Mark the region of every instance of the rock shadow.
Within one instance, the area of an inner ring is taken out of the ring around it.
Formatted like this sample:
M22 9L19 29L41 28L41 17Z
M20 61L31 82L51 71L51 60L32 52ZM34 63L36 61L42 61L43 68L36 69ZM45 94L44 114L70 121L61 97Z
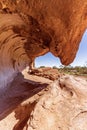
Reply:
M4 93L2 98L0 98L0 120L1 120L11 113L19 104L22 104L20 103L27 99L38 93L42 90L46 88L48 85L49 84L45 83L37 82L26 79L25 80L23 76L20 72L15 78L13 82L12 82L8 88L5 93Z

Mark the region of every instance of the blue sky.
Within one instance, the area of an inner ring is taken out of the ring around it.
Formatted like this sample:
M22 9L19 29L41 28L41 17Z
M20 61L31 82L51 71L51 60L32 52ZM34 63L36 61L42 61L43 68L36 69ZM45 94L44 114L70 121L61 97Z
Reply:
M87 30L86 30L83 36L80 44L79 49L77 53L76 57L71 65L74 66L84 66L87 61ZM55 66L59 67L61 64L60 60L59 59L59 58L54 57L50 52L48 53L43 56L37 57L35 61L35 65L36 67L43 66L51 66L49 67Z

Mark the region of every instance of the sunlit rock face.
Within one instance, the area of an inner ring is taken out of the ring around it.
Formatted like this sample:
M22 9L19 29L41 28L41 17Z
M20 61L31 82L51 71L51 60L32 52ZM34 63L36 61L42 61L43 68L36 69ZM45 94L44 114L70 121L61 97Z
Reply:
M66 130L87 130L87 90L86 85L87 87L87 81L77 78L70 76L63 76L53 83L49 81L40 77L36 77L32 76L31 79L27 73L27 80L25 80L23 76L18 72L22 71L28 64L32 69L32 63L35 58L48 52L51 52L54 56L59 57L63 64L67 65L73 61L75 57L83 34L87 26L87 0L0 0L0 106L0 130L26 130L24 129L31 130L61 130L59 129ZM22 101L28 98L30 100L24 102L26 103L21 104ZM45 89L45 87L50 83L52 84ZM6 89L5 93L1 91ZM13 108L16 110L12 112ZM44 89L44 91L40 90ZM41 93L38 92L41 91ZM20 106L17 105L20 104Z
M38 92L35 96L35 94L30 98L29 98L23 102L12 112L10 111L10 114L2 120L0 122L0 130L87 130L87 81L83 79L70 76L66 75L68 76L63 76L58 79L45 88L44 87L44 91L42 91ZM20 89L20 93L17 88L16 86L16 92L16 93L14 97L10 99L6 99L9 101L10 100L9 107L10 110L12 106L13 105L14 106L18 100L17 97L23 97L26 93L26 95L30 95L28 90L23 93L23 88ZM39 89L43 86L40 84L37 85L36 90L37 92L37 88ZM33 91L30 90L30 93L34 94L33 93L35 89L35 87ZM0 116L1 119L1 115L5 114L5 112L2 112ZM29 89L29 85L28 87L26 83L26 88ZM36 85L34 84L33 83L32 88ZM11 95L11 90L10 93ZM19 92L19 96L18 94Z
M59 57L62 63L66 65L72 62L75 57L83 34L86 28L87 18L87 1L85 0L64 0L29 0L1 0L0 3L0 69L1 77L0 79L2 83L4 77L5 79L5 85L10 79L11 81L12 76L16 74L19 71L23 70L23 69L27 64L31 64L35 57L42 55L50 51L51 52L57 57Z
M35 106L33 110L30 115L30 117L27 123L28 127L28 130L65 130L86 130L87 128L87 106L86 108L87 102L86 103L87 97L87 93L86 95L87 87L87 81L84 80L79 78L76 78L72 76L63 76L58 80L60 81L56 81L50 86L48 91L46 91L44 95L43 95Z

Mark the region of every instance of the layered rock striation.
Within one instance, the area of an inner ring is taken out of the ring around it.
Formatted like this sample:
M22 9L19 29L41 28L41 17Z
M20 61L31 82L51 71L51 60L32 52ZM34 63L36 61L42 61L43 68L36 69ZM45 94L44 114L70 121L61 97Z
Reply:
M44 130L42 129L51 130L56 129L69 130L67 129L74 130L86 130L87 128L86 122L87 118L87 104L86 102L87 98L86 94L87 88L87 82L76 78L68 77L62 77L58 80L53 83L41 98L35 98L38 100L33 100L32 103L28 102L25 106L21 107L21 114L19 113L20 107L16 109L16 106L21 103L24 99L29 98L35 94L43 88L47 86L46 83L42 85L37 81L38 83L31 81L29 76L29 82L25 80L23 76L20 80L20 76L21 77L19 73L28 65L32 68L32 64L35 58L48 52L51 52L54 56L59 57L62 63L66 65L70 64L74 59L80 43L83 34L87 27L87 1L85 0L26 0L0 0L0 112L0 116L2 121L0 121L0 129L8 130L20 130L24 129L34 130L32 129L39 130ZM13 124L9 124L8 120L12 119ZM11 113L14 108L15 108L16 113ZM2 91L6 90L5 93ZM2 117L5 118L3 121ZM10 100L5 100L8 98ZM26 113L24 115L25 109ZM6 118L4 117L4 113L6 117ZM12 115L9 115L10 112Z
M60 0L45 0L47 1L41 0L30 0L32 1L26 0L13 0L15 1L9 0L1 0L0 3L0 74L0 80L1 86L5 86L9 80L9 82L10 82L17 72L23 70L23 68L28 64L32 65L31 64L35 58L48 52L50 52L57 57L59 57L62 63L66 65L70 63L74 60L77 51L83 34L87 26L87 3L85 0L79 1L81 0L70 0L66 1ZM3 84L2 82L3 78L5 80Z

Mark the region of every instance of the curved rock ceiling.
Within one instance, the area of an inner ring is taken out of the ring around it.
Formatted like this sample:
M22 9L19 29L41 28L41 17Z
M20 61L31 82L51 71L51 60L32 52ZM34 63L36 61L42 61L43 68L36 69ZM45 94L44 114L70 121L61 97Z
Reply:
M66 65L70 64L74 59L76 55L76 53L79 47L79 44L81 40L83 34L87 26L87 1L85 0L0 0L0 71L1 75L0 78L0 82L3 81L3 76L7 82L9 76L10 77L11 77L16 74L14 73L21 70L28 64L32 64L31 63L34 59L34 58L44 54L48 52L50 52L57 57L59 57L62 63ZM8 77L5 75L9 75Z

